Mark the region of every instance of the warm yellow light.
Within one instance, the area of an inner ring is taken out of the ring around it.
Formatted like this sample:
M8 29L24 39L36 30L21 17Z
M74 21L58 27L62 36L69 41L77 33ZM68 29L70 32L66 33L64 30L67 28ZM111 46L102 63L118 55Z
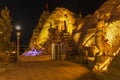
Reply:
M79 32L80 33L75 33L73 37L73 39L77 44L79 41L81 33Z
M109 39L108 40L108 44L109 43L111 48L110 51L111 49L110 54L111 54L115 53L119 47L120 43L120 20L116 20L118 21L114 21L108 24L107 22L104 30L104 33L106 33L105 38Z
M20 32L17 32L17 36L19 37L21 35Z
M84 24L83 21L82 23L78 25L77 31L81 29Z
M107 40L108 38L108 42L110 46L110 53L109 51L108 55L112 55L113 57L107 56L107 59L102 63L97 63L94 68L93 70L100 70L107 71L107 68L114 57L115 56L116 56L116 53L117 55L120 49L120 21L119 20L115 20L117 21L114 21L108 24L107 22L105 25L103 31L105 35L104 35Z
M73 24L75 23L75 18L73 17L73 13L68 10L64 8L56 8L51 14L49 17L46 21L44 25L43 24L43 28L40 33L36 41L36 42L39 47L43 47L41 46L44 45L46 41L50 38L50 37L49 33L50 35L49 29L52 28L57 29L59 33L60 32L64 29L65 29L64 20L66 22L66 26L68 34L69 32L71 35L74 28Z
M0 30L0 34L3 34L2 30L1 32Z

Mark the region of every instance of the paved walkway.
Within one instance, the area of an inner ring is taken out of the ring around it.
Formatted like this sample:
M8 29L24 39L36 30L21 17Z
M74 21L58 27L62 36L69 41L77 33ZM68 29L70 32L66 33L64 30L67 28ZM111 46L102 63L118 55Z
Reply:
M93 74L93 73L83 66L79 64L72 63L67 61L44 61L42 62L30 62L32 63L24 62L13 62L8 65L7 70L3 71L0 72L0 80L100 80L95 78L97 77Z

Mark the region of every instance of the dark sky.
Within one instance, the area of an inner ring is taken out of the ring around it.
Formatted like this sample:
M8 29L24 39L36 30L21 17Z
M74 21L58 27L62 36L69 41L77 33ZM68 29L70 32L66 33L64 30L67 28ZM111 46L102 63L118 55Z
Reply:
M92 13L103 4L104 1L107 1L105 0L0 0L0 10L6 6L10 9L10 14L12 18L12 23L14 27L17 25L21 26L22 28L21 44L28 44L32 34L32 32L35 27L36 26L40 16L43 11L44 9L45 11L45 6L48 1L48 10L52 11L57 7L64 7L76 13L80 13L80 12L84 15L86 15L90 13ZM15 37L12 38L15 39Z

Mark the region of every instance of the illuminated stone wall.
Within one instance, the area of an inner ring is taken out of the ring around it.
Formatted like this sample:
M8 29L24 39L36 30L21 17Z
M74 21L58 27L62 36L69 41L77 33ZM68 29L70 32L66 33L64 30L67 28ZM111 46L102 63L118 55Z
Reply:
M36 45L36 41L38 37L38 36L40 33L43 27L43 26L50 14L50 12L48 11L43 11L42 15L41 15L39 20L38 23L33 31L33 33L29 44L29 48L31 45Z
M117 53L117 52L120 46L120 15L119 17L120 11L120 0L109 0L106 2L97 10L95 12L93 15L89 15L83 18L85 19L82 24L80 21L79 25L82 25L78 31L76 28L76 30L73 37L78 46L78 51L80 51L79 54L82 54L82 50L81 52L82 49L84 53L84 47L89 47L89 49L90 49L94 48L91 46L97 46L98 49L95 49L98 51L95 51L97 54L99 49L99 53L101 48L102 55L101 53L100 56L101 54L100 58L102 56L104 52L108 51L107 50L106 46L104 44L104 40L108 40L108 44L110 45L109 48L110 46L109 51L109 53L107 53L108 56L114 56L119 53ZM99 66L101 66L108 65L111 59L111 57L110 57L106 63L105 61L107 60L103 60L103 64L102 62ZM98 30L102 30L102 35L101 34L97 34L96 33L97 31ZM96 40L96 35L97 35L98 39L98 41L94 41ZM102 21L105 23L100 23L100 21ZM103 38L101 37L102 36L103 36ZM94 51L93 49L92 51Z
M118 50L120 46L120 16L117 14L120 14L120 0L109 0L103 4L98 10L96 10L94 14L85 16L86 17L81 17L79 22L77 21L78 24L77 24L75 28L75 24L74 26L76 19L74 17L74 13L73 13L68 10L64 8L56 8L51 14L47 20L46 20L40 33L36 40L37 45L39 48L43 47L46 43L47 42L52 42L51 37L51 33L49 31L50 28L57 29L59 33L66 28L65 27L64 20L66 23L67 32L69 32L73 39L78 49L78 52L81 49L85 48L83 47L88 47L93 48L93 46L96 46L97 48L95 52L97 52L96 53L100 51L100 50L99 46L100 48L101 46L104 51L102 52L105 52L106 47L104 45L104 40L108 40L108 44L110 45L109 52L111 52L107 55L112 56L114 56L118 53L116 53ZM104 38L100 37L101 35L100 35L96 33L99 28L102 32L102 35ZM96 34L98 38L98 35L101 39L100 38L97 42L96 38ZM102 21L103 21L103 23L99 22ZM78 53L81 54L81 53L82 52Z
M74 25L75 21L74 14L68 10L64 8L56 8L51 14L44 24L43 27L43 28L40 33L38 37L36 42L38 47L40 48L44 46L47 41L50 41L51 38L49 30L51 28L58 29L59 33L62 29L61 28L65 29L64 28L64 21L66 21L67 31L68 32L71 34L72 34L72 30L74 29Z

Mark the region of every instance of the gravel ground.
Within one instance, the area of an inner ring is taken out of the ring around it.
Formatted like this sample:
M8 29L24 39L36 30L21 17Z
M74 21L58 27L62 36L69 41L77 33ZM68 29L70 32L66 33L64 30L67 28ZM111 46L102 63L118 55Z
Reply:
M82 65L66 61L44 61L40 62L11 62L8 66L6 70L2 71L0 71L0 80L103 80L99 78L94 74L94 73L86 68Z

